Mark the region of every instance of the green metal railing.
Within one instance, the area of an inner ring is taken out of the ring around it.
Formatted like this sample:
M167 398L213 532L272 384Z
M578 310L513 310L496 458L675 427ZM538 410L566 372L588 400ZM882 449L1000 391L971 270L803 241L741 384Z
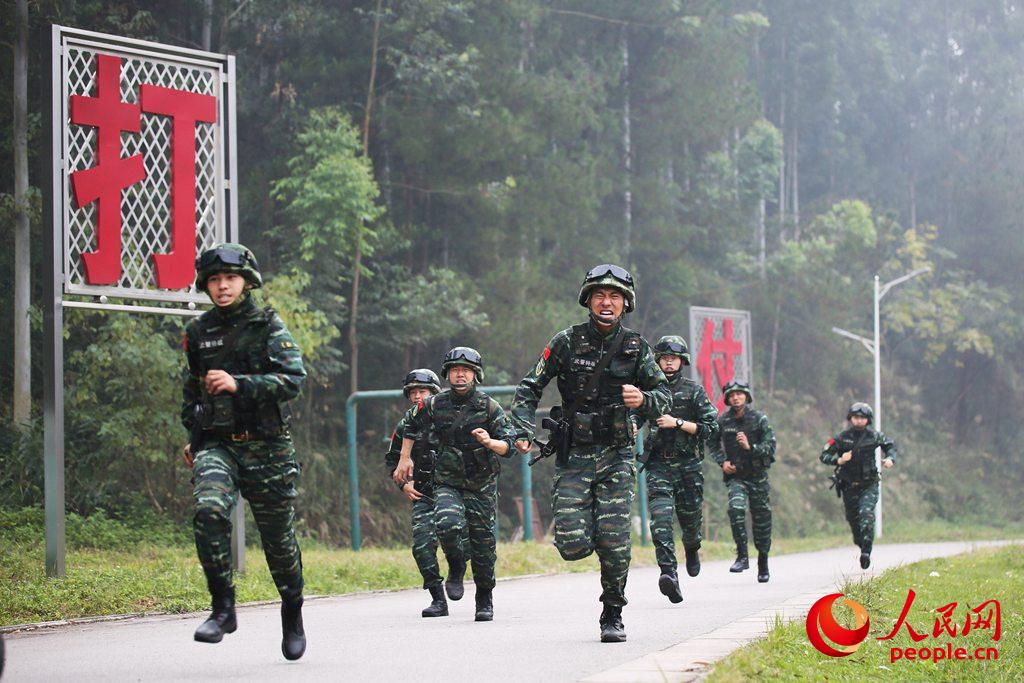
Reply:
M346 419L348 462L348 491L352 549L358 551L361 547L360 505L357 450L357 406L362 401L405 398L402 390L371 390L369 391L358 391L350 395L346 402ZM532 453L520 454L520 468L522 479L523 517L523 541L533 541L533 511L532 470L528 463ZM647 546L649 539L647 504L647 490L645 478L641 475L638 479L638 504L641 523L641 544ZM493 396L513 395L517 387L513 385L480 386L481 391ZM643 453L642 433L637 436L637 453Z

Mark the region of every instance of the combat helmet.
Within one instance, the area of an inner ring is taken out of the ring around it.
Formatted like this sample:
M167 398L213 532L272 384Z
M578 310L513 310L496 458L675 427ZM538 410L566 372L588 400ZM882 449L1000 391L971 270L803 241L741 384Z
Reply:
M478 351L472 348L463 346L459 346L452 349L445 354L441 367L442 371L442 376L447 380L449 369L454 366L466 366L474 369L477 383L483 382L484 376L484 368L482 358Z
M205 291L208 278L215 274L226 272L236 273L240 275L254 288L262 287L263 282L258 263L252 251L243 245L236 243L221 243L204 250L197 258L195 263L196 273L195 285L197 290Z
M857 415L867 418L869 424L873 423L873 410L871 406L864 402L855 402L850 407L847 414L847 419L850 419L852 416Z
M605 263L594 267L587 272L579 292L578 301L581 306L589 309L589 297L592 290L599 287L611 287L621 292L625 298L623 313L629 313L636 309L636 296L634 279L628 271L617 265Z
M409 396L409 391L414 388L426 388L433 394L439 393L441 389L439 377L432 370L425 368L411 370L406 376L403 385L403 394L407 399Z
M681 336L675 335L667 335L660 338L654 348L655 358L656 360L665 355L675 355L681 358L683 365L691 366L691 360L686 341Z
M727 400L730 393L739 392L746 394L748 405L753 403L753 398L751 390L747 383L739 380L734 379L722 387L722 392L723 398Z

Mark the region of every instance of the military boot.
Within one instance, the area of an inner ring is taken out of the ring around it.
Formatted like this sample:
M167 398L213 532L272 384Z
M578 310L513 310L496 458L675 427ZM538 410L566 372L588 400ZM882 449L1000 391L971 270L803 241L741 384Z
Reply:
M679 585L677 573L675 569L667 566L661 568L661 574L658 581L659 588L662 594L668 597L671 603L676 603L682 602L683 598Z
M282 653L287 660L296 660L302 657L306 648L306 640L304 632L301 610L303 603L303 598L301 594L295 596L283 597L281 609L282 627Z
M622 608L619 606L606 605L605 605L600 618L601 634L601 642L626 642L626 635L621 617Z
M737 573L744 571L749 568L748 550L746 545L737 545L737 556L735 561L729 569L730 572Z
M870 567L870 563L871 561L869 552L862 552L859 557L860 565L862 569L866 569Z
M444 585L448 598L453 601L461 600L464 594L464 587L463 582L466 569L466 563L463 558L457 561L449 560L449 573Z
M235 594L234 587L218 590L212 597L212 614L195 630L194 639L199 642L214 643L220 642L226 633L233 633L237 628L235 609Z
M768 566L768 553L759 552L758 557L758 568L757 581L760 583L765 583L769 581L770 576Z
M476 604L475 621L493 621L493 612L492 591L477 588L475 599Z
M691 548L685 548L686 566L688 576L695 577L700 573L701 565L699 555L699 546Z
M421 617L435 617L448 616L449 613L444 591L440 584L435 586L431 586L429 590L432 600L431 604L426 608L422 610Z

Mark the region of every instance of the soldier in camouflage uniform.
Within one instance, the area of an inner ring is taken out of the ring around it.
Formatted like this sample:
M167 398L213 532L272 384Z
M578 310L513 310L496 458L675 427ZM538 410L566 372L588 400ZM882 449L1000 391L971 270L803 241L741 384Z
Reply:
M748 384L733 381L723 387L722 392L729 407L718 418L720 434L711 442L711 456L722 467L725 482L729 492L728 511L733 537L737 547L737 557L729 572L741 572L749 568L746 526L746 513L749 506L752 521L754 544L758 551L758 582L763 583L769 581L768 558L771 542L771 510L769 497L770 491L767 471L774 459L776 444L773 430L765 414L748 406L754 401Z
M414 465L414 480L398 484L400 490L412 502L413 556L423 579L423 588L430 591L432 603L421 612L423 617L448 616L448 609L436 554L438 543L435 527L435 508L433 486L433 473L436 457L437 442L424 442L416 441L411 454ZM416 369L409 372L405 379L403 390L405 396L414 406L441 391L440 382L436 374L428 369ZM450 581L445 586L452 600L460 600L463 595L462 580L466 567L464 556L448 559ZM388 473L393 478L400 459L401 445L405 430L404 418L396 427L385 461ZM468 528L462 543L468 548Z
M516 446L525 453L535 432L535 412L547 383L556 378L562 404L561 409L568 447L558 454L553 484L554 542L563 558L572 562L596 553L600 559L603 609L600 620L602 642L623 642L626 638L620 612L627 602L624 593L630 559L630 511L636 484L635 435L639 414L654 421L669 410L669 389L646 340L638 333L621 325L621 317L637 307L633 277L619 265L603 264L588 271L579 292L578 303L590 312L590 320L558 332L518 387L512 407L512 419L519 435ZM607 351L604 368L595 376Z
M299 470L289 430L289 415L286 402L296 397L306 377L300 350L280 317L271 309L259 309L250 291L263 283L253 252L241 245L228 243L204 251L197 260L196 288L206 290L216 307L187 324L185 332L187 367L184 372L182 420L191 437L184 454L193 471L195 513L194 528L196 547L212 598L212 615L194 632L196 641L214 643L236 630L235 601L230 548L231 516L239 492L250 504L261 538L269 568L282 599L282 652L289 661L302 657L306 644L301 614L303 581L301 557L294 530L294 501Z
M850 526L855 544L861 548L860 564L863 569L869 568L874 536L875 508L879 500L880 478L875 462L875 449L880 447L885 454L881 464L886 470L893 466L899 453L893 441L870 426L873 420L873 410L867 403L857 402L850 407L847 417L852 427L830 439L820 455L821 462L836 467L834 476L837 488L843 500L846 518Z
M678 580L672 516L678 516L685 551L687 572L692 578L700 572L699 550L702 539L703 472L704 442L718 435L717 412L700 384L682 375L682 367L691 363L686 341L680 336L663 336L654 347L655 358L666 377L672 394L670 410L656 420L644 446L651 533L661 574L659 578L659 588L674 604L683 600Z
M494 523L497 498L498 456L510 456L515 436L501 405L476 387L484 376L483 360L478 352L468 347L457 347L446 353L441 372L451 387L411 408L406 415L400 459L394 475L395 482L404 483L414 480L413 447L418 440L437 440L439 450L434 472L435 524L437 536L450 563L465 566L463 535L468 526L470 556L475 585L476 621L491 621L493 617L493 589L495 584L496 543ZM448 580L462 597L462 574L451 571Z

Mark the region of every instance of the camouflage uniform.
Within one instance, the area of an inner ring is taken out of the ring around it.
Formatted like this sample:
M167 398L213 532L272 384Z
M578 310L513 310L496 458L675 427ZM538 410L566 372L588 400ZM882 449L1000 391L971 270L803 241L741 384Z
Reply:
M610 347L621 326L603 335L591 321L560 331L550 342L535 366L519 384L512 407L512 420L521 438L533 438L536 408L546 385L556 377L563 406L574 402L577 415L592 420L589 435L576 433L568 456L557 461L553 484L554 542L564 560L580 560L596 551L601 565L602 600L606 606L621 607L627 603L624 593L631 553L630 514L636 483L635 448L629 424L641 415L653 420L669 409L669 394L665 379L647 342L635 331L623 329L624 341L590 396L579 396L606 349ZM635 384L644 394L642 407L635 412L623 405L622 385Z
M463 537L468 529L470 556L474 579L478 591L490 591L495 585L496 542L494 526L499 466L497 454L481 446L471 434L474 429L484 428L492 439L504 441L513 449L514 437L509 421L500 405L488 395L474 388L461 397L449 389L432 396L409 410L404 419L404 438L416 441L433 438L440 445L434 476L434 525L438 539L450 563L464 561Z
M715 410L702 386L690 379L683 377L680 370L667 382L672 393L670 415L697 424L697 433L692 435L678 428L660 429L654 424L644 446L651 534L659 566L663 569L675 570L677 566L674 543L673 512L678 516L684 548L695 549L700 547L702 539L702 512L704 479L702 469L705 441L716 437L719 429Z
M861 547L862 552L870 555L873 546L875 514L875 508L878 502L880 481L875 462L874 449L880 446L886 458L897 459L899 454L894 442L883 434L868 426L859 430L851 427L830 439L820 455L820 460L827 465L838 466L838 482L843 500L846 519L850 526L855 544ZM853 450L854 457L843 465L837 465L842 453Z
M711 456L720 467L728 458L721 442L730 433L741 431L747 435L751 448L743 456L746 462L732 463L742 468L734 475L723 475L729 494L728 512L733 536L738 548L746 549L747 539L745 521L747 508L751 514L754 544L759 553L767 554L770 550L772 521L769 496L770 489L767 471L774 459L776 442L773 430L765 414L747 405L742 416L738 416L732 406L718 416L719 435L710 442Z
M230 545L231 513L239 492L248 501L259 530L268 565L277 588L283 597L300 595L303 585L301 557L294 531L295 484L300 471L288 429L288 412L284 403L297 396L306 376L300 351L280 317L270 309L259 309L248 292L233 307L208 311L189 323L184 334L188 365L184 373L182 422L191 431L197 418L203 421L199 449L193 448L194 528L197 551L212 594L233 588ZM223 369L234 377L239 388L235 394L206 395L201 378L211 369ZM205 412L197 417L197 405Z

